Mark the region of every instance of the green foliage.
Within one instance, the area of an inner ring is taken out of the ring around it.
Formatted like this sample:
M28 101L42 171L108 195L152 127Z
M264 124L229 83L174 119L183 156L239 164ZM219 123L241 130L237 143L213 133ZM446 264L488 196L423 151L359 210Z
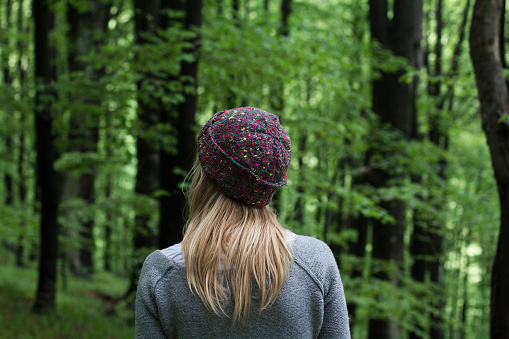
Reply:
M171 123L141 124L136 115L140 103L152 109L165 108L171 121L177 116L176 107L194 87L178 75L182 62L199 59L197 129L216 111L240 105L257 106L277 113L292 139L293 158L286 187L281 190L278 208L281 221L294 232L324 238L337 252L348 301L358 305L353 328L355 338L366 338L369 318L394 318L407 334L410 330L425 337L431 325L429 315L438 313L442 302L447 338L487 337L491 265L498 233L499 210L489 156L478 118L478 100L465 40L456 73L449 70L464 0L444 0L444 74L435 75L431 66L417 70L369 39L368 1L292 1L289 36L280 36L280 2L271 1L268 12L263 11L262 2L244 2L236 21L227 1L220 12L217 1L205 1L203 29L186 31L180 24L142 36L144 44L136 45L132 3L112 0L107 31L92 31L94 44L77 59L85 68L70 73L67 61L71 49L65 17L65 2L56 1L57 26L51 37L57 49L58 81L50 86L58 97L53 103L58 158L55 167L72 181L84 174L95 174L95 202L86 202L66 192L61 205L61 257L71 256L84 245L78 235L85 221L94 220L94 253L96 274L92 283L70 279L69 290L59 295L59 313L77 321L60 321L54 316L38 318L28 313L35 277L33 271L12 269L0 254L0 298L8 311L0 317L0 328L7 328L7 337L70 337L82 332L83 337L132 336L132 328L127 328L115 318L97 317L104 305L83 293L101 279L101 284L115 286L114 295L123 292L125 280L101 272L106 265L125 278L133 256L140 260L152 249L131 253L132 233L136 228L136 217L149 219L150 230L157 231L158 211L156 199L168 193L158 189L153 197L134 195L138 136L175 155L176 129ZM33 120L33 46L28 15L20 33L16 27L0 31L1 66L13 75L13 83L0 82L0 138L11 138L13 147L0 142L0 175L13 177L15 203L6 205L6 180L0 180L0 239L12 250L21 240L27 249L36 248L39 218L35 190L35 142ZM409 141L380 122L371 110L371 81L396 71L406 84L418 77L417 112L418 138ZM447 241L443 257L424 259L444 261L445 285L442 289L429 282L414 282L409 277L414 258L409 256L410 236L417 223L437 225L430 233L443 235ZM379 220L385 228L396 221L382 206L393 200L403 201L407 208L404 267L371 259L372 220ZM433 2L425 2L425 42L431 64L435 59L434 51L436 19ZM358 258L350 254L360 235L349 225L359 217L370 220L365 258ZM381 188L365 179L376 170L388 173L394 178ZM199 56L185 53L189 39L200 34L202 41ZM90 140L84 130L98 128L97 148L87 149ZM398 286L374 278L374 274L384 272L401 281ZM447 136L436 145L430 140L429 133L434 127ZM71 0L81 13L90 10L93 1ZM441 84L441 96L429 96L429 85ZM26 200L21 201L19 183L27 183ZM183 12L166 12L167 19L182 17ZM24 330L26 321L34 324L35 332ZM20 53L16 44L22 40L26 44ZM27 262L31 253L25 250L24 258ZM23 154L21 173L17 166ZM24 296L16 302L11 295ZM23 136L26 149L20 149ZM19 278L19 285L8 278ZM437 297L443 289L444 300Z

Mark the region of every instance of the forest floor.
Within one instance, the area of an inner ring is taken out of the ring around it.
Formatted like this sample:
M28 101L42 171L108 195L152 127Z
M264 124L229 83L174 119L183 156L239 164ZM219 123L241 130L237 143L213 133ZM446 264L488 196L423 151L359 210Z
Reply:
M57 309L55 313L36 315L32 311L37 283L37 267L19 268L6 264L0 260L0 338L134 338L134 319L133 312L118 298L126 289L126 279L104 272L96 273L88 280L77 278L69 274L65 289L60 278L57 290Z

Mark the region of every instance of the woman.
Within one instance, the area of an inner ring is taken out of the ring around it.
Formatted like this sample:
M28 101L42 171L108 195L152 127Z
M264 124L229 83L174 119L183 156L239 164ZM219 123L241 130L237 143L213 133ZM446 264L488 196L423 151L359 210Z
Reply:
M136 303L136 338L350 338L347 310L342 283L333 254L326 244L313 238L296 235L282 227L268 205L277 189L286 183L286 174L291 158L290 139L277 116L256 108L244 107L216 113L201 130L198 139L198 155L188 196L190 216L182 243L152 253L146 259L141 272Z

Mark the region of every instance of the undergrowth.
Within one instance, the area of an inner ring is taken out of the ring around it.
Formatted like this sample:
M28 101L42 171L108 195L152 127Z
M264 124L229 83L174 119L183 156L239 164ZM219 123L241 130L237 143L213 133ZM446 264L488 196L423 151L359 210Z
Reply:
M132 305L127 305L116 297L121 296L126 289L126 280L104 272L94 274L90 280L80 279L68 274L67 285L64 289L60 278L57 290L56 311L48 314L36 314L32 312L37 282L37 271L35 267L25 268L18 268L0 261L0 338L134 338L134 326Z

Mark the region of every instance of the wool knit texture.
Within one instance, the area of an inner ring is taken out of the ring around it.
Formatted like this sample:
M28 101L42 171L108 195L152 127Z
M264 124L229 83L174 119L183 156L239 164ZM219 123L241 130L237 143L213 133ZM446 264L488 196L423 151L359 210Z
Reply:
M290 247L294 264L274 304L259 314L259 299L252 298L250 318L246 325L232 324L233 302L229 301L225 308L226 316L219 316L207 309L199 297L192 293L188 285L180 244L162 251L158 250L148 256L143 266L139 283L136 302L136 338L222 338L327 338L350 339L348 314L342 282L335 259L329 247L321 241L310 237L297 236Z
M200 163L207 174L215 183L221 191L230 197L251 206L262 207L268 204L279 187L286 184L286 174L291 158L291 145L289 135L280 123L278 116L255 107L242 107L222 111L217 113L202 127L198 139L198 156Z

